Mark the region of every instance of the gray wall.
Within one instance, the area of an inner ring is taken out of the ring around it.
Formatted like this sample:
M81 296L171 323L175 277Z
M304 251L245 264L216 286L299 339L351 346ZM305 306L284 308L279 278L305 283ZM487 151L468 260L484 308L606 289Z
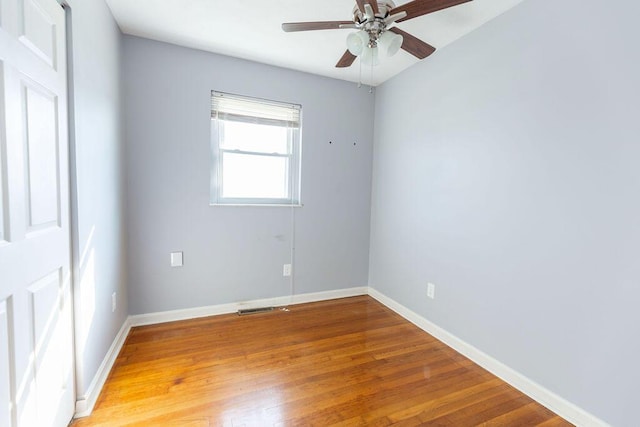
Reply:
M290 281L281 275L283 264L289 262L292 242L292 208L260 207L209 207L210 141L210 93L212 89L238 94L303 104L302 157L302 208L293 209L295 229L294 285L296 294L368 285L368 266L373 98L365 88L359 89L353 84L134 37L126 36L124 40L124 84L128 204L129 292L131 313L136 314L290 295ZM170 268L168 254L173 251L184 251L184 268Z
M78 263L74 288L76 332L77 396L83 396L128 313L127 303L124 220L123 162L122 157L120 79L121 34L104 1L80 1L70 0L73 38L73 93L70 100L75 117L75 123L70 130L75 139L72 143L75 154L72 212L76 223L72 232L75 259ZM117 291L118 307L114 314L111 310L111 294Z
M381 86L377 92L371 231L370 285L568 400L618 427L637 425L640 340L640 260L640 143L640 52L638 48L640 5L634 0L616 2L529 0ZM436 300L426 299L426 281L436 283Z

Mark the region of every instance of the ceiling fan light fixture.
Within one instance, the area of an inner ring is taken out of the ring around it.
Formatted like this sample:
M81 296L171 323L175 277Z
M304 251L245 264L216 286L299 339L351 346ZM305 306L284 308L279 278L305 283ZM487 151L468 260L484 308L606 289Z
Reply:
M369 66L375 66L379 65L378 47L366 47L363 52L360 58L362 65Z
M355 56L361 55L367 46L369 41L369 37L367 33L361 30L356 32L348 34L346 42L349 52Z
M381 34L378 41L378 45L383 54L389 57L394 56L398 52L401 47L403 43L403 39L402 35L393 33L388 31Z

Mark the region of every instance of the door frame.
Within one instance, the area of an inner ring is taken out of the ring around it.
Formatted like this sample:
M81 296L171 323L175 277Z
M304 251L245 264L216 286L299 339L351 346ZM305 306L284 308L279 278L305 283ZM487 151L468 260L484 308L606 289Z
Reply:
M79 249L78 195L77 170L75 114L75 104L73 32L73 9L67 0L56 0L65 11L65 40L67 80L67 112L68 158L69 210L70 273L71 297L73 359L72 363L73 371L74 419L78 411L78 399L79 395L78 382L82 375L78 365L79 360L77 341L77 326L75 321L79 318L76 314L79 307L78 282L80 275L79 262L80 258Z

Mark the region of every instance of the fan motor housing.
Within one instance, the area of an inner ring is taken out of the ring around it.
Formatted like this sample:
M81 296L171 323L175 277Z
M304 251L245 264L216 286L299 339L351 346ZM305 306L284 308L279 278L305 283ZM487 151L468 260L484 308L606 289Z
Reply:
M382 1L377 3L379 12L374 16L377 18L385 18L390 10L396 7L394 2L390 0ZM366 22L367 18L363 12L359 8L356 3L353 10L353 19L354 23L358 24L362 24Z

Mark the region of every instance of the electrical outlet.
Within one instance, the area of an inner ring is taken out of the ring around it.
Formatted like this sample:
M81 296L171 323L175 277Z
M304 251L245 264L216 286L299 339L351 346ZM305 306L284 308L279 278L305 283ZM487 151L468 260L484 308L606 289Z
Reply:
M435 284L429 282L427 285L427 296L432 299L435 299Z
M284 264L283 267L283 276L287 277L290 276L291 276L292 266L291 264Z
M115 292L112 293L112 299L111 297L112 303L112 312L115 312L117 307L117 293Z

